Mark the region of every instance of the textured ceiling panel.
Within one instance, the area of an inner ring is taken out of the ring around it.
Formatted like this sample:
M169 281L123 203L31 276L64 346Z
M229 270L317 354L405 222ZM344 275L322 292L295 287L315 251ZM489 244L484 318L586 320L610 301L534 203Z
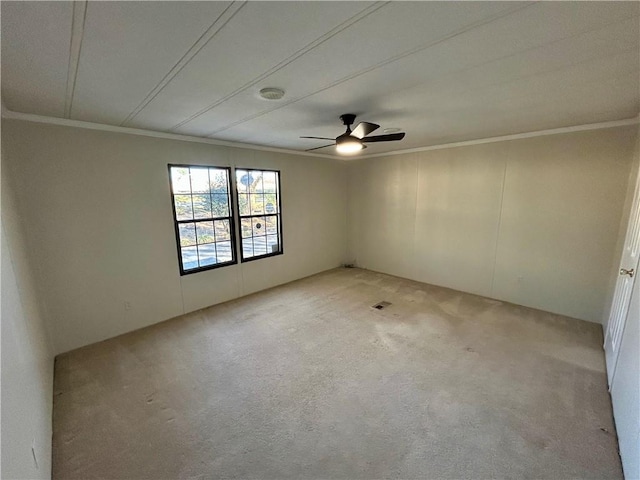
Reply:
M410 55L413 51L426 49L453 34L468 29L471 25L488 21L515 6L508 3L482 2L466 5L459 3L429 2L414 2L397 9L396 3L391 3L362 19L351 27L265 79L264 84L284 86L287 91L287 96L282 103L286 104L296 99L301 99L369 71L377 72L380 66L402 56ZM176 130L182 133L216 136L217 133L235 123L270 110L276 106L255 101L255 91L246 91ZM358 92L352 96L352 102L364 95L368 95L366 84L362 84ZM389 28L389 25L402 25L402 29ZM423 65L420 70L423 74L427 66ZM514 5L521 9L526 4Z
M322 141L299 139L301 135L336 137L345 130L337 116L353 111L359 119L403 129L408 134L402 142L371 144L365 153L377 153L551 128L631 118L640 111L640 2L151 2L144 2L44 2L2 2L2 96L9 109L52 116L65 116L65 103L75 119L301 150L322 145ZM265 86L281 87L287 92L281 101L264 101L257 92ZM331 147L318 153L335 153Z
M238 141L251 141L292 148L310 148L322 145L322 141L297 139L300 135L335 136L342 132L338 117L348 104L351 111L364 114L362 119L407 130L408 134L401 148L414 148L446 140L450 142L476 138L479 127L492 136L631 117L638 112L638 84L626 90L610 91L604 83L638 71L638 17L629 18L626 10L602 10L602 5L594 4L577 22L564 10L550 12L544 9L551 4L538 4L461 35L298 102L217 133L215 137ZM548 28L542 20L551 13L562 16L565 28L545 35L533 35L531 31ZM516 30L529 32L527 42L505 44L503 35ZM309 111L322 110L324 124L306 126L305 119ZM398 144L370 145L367 154L398 148ZM602 67L602 62L620 53L625 54L623 59ZM603 109L602 95L609 99L612 108ZM523 111L523 105L536 104L535 111ZM269 123L281 126L274 135Z
M51 116L60 116L64 115L68 71L73 8L71 2L11 2L3 1L1 5L2 63L2 96L6 106L10 109L22 112Z
M232 2L88 2L85 26L71 118L109 124L120 124L154 88L192 46L221 15Z
M228 96L246 84L254 82L267 72L294 59L300 51L343 23L349 18L367 9L370 4L363 2L330 2L326 4L318 2L251 2L244 5L227 25L205 46L194 60L188 64L162 92L134 118L127 122L127 126L150 127L167 130L183 121L204 108Z

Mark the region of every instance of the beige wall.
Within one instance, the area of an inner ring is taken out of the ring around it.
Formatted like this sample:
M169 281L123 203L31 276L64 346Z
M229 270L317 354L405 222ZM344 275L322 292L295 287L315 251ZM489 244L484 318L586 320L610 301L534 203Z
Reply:
M623 215L637 126L550 136L355 161L348 164L337 161L16 121L3 121L2 140L2 478L49 478L50 470L51 406L53 355L203 307L337 266L344 260L355 260L360 266L590 320L603 321L610 299L610 278L617 266L626 221ZM181 277L178 268L166 166L169 162L281 169L282 173L284 243L285 255ZM125 311L125 300L134 308ZM32 446L39 464L33 462Z
M636 126L547 136L354 161L350 163L348 193L349 242L348 257L362 267L596 322L604 321L612 268L616 260L619 229L631 166Z
M10 187L7 183L4 168L7 155L3 151L1 246L1 359L1 446L0 477L4 479L42 479L51 478L51 444L52 426L51 422L53 389L53 352L43 319L42 307L36 295L32 259L28 257L23 231Z
M55 350L59 353L104 339L188 312L335 267L343 261L346 245L346 179L344 163L328 159L274 153L18 121L3 121L3 147L9 154L5 174L9 174L14 184L31 256L37 267L38 287L47 309L47 320L52 327ZM284 255L180 277L179 273L167 170L168 162L281 169ZM132 310L124 310L124 302L130 302Z
M602 321L609 293L609 276L614 266L623 204L631 163L636 127L623 127L345 162L10 120L3 122L3 147L9 155L5 171L15 185L19 211L26 233L26 245L33 261L56 352L65 351L188 312L331 268L346 260L355 260L359 266L598 322ZM284 255L182 277L178 271L166 166L169 162L282 169ZM123 302L130 302L133 308L125 311Z
M2 478L50 478L53 355L190 311L338 266L345 258L368 268L598 322L606 319L612 288L611 277L617 268L633 183L629 180L640 158L631 154L639 133L636 126L542 137L354 161L348 164L338 161L6 120L2 133ZM181 277L178 268L166 166L169 162L281 169L282 173L284 241L285 255ZM632 362L616 376L614 390L616 414L637 402L629 378L636 379L637 308L632 308L620 359ZM625 469L637 469L637 459L627 453ZM630 429L627 451L639 441ZM125 300L134 308L125 312Z

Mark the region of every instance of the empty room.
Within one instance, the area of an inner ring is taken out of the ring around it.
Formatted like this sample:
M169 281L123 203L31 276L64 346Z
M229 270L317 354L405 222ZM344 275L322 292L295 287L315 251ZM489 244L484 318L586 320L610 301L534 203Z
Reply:
M1 479L528 479L640 479L640 205L640 2L96 1L1 1Z

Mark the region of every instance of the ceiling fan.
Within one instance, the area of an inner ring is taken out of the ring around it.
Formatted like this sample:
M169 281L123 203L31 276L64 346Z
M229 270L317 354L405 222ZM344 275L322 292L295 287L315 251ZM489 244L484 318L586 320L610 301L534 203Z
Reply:
M394 133L385 135L367 136L381 126L376 124L367 122L361 122L351 131L351 125L355 122L356 114L344 114L339 117L346 127L346 132L334 139L325 137L304 136L299 138L331 140L335 142L333 143L305 150L311 151L335 145L338 153L347 155L356 153L367 147L364 143L396 141L403 139L405 135L405 132Z

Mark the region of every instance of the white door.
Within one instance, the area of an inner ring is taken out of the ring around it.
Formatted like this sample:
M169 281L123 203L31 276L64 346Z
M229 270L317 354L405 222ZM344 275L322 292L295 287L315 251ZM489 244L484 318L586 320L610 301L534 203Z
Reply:
M638 274L638 262L640 251L640 171L636 183L634 197L627 231L613 300L607 327L604 347L606 355L606 363L609 387L611 388L616 367L620 344L630 304L634 282Z

